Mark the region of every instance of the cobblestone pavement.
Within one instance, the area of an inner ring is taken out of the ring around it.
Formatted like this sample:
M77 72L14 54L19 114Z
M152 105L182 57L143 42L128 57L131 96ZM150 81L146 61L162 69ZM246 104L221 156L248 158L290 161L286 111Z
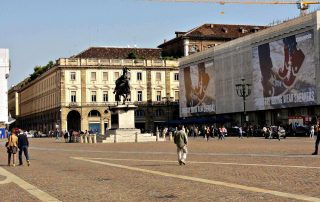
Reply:
M7 156L3 141L0 146L0 201L123 201L263 201L320 201L320 156L312 156L314 140L307 138L288 138L284 140L268 140L260 138L228 138L222 141L215 138L208 142L203 139L190 139L187 165L180 167L176 161L175 145L171 142L99 144L88 144L66 143L49 138L42 138L38 139L30 139L30 151L31 167L23 166L7 167Z

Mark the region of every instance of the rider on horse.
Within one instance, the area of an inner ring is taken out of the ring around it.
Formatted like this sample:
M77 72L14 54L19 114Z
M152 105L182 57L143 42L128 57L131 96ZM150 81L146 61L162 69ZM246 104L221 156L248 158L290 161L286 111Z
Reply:
M128 70L125 66L123 69L123 73L116 81L116 86L113 93L116 94L116 102L121 101L120 96L121 94L124 98L123 103L124 105L127 98L129 94L130 96L130 90L128 74Z

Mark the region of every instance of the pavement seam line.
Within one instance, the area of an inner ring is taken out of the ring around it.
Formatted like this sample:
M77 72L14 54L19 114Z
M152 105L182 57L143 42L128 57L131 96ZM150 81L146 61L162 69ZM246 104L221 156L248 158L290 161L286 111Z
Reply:
M224 165L234 165L245 166L270 167L290 168L296 168L315 169L320 169L320 167L304 166L286 165L280 165L274 164L276 165L270 164L250 164L240 163L222 162L210 162L192 161L188 161L188 163L195 164L205 164ZM91 159L102 160L127 161L147 162L162 162L171 163L175 163L178 161L155 160L151 160L133 159L121 159L103 158L88 158Z
M258 157L270 157L275 158L273 157L298 158L319 158L319 157L315 155L300 154L281 154L283 155L275 154L266 154L256 153L258 154L250 153L221 153L207 153L189 152L188 155L207 156L237 156ZM170 155L177 155L176 153L172 152L160 152L146 151L142 152L132 151L109 151L95 150L97 151L89 150L69 149L54 149L38 147L31 147L28 149L35 150L44 150L48 152L54 151L71 152L79 152L96 153L100 153L121 154L148 154L161 155L165 154Z
M186 180L198 182L209 184L224 186L226 187L239 189L247 191L269 194L282 197L295 199L300 200L318 202L320 202L320 198L317 198L309 196L296 194L287 193L278 191L270 190L259 188L242 185L231 183L206 179L187 176L179 175L172 174L163 172L144 169L133 167L123 165L104 162L92 160L86 158L80 157L69 157L76 160L80 160L98 164L110 166L129 170L158 175L162 176L169 177Z
M33 185L25 181L19 177L13 174L5 169L0 167L0 173L5 175L9 181L14 183L21 187L21 188L25 190L29 193L37 198L42 201L49 202L59 202L61 201L53 197L47 193L39 189Z

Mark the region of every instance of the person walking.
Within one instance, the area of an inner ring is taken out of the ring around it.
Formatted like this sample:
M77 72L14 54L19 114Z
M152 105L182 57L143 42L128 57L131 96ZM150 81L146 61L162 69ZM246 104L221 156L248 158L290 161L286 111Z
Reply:
M186 134L183 130L183 129L182 125L179 125L178 128L178 132L175 134L174 139L174 143L176 144L177 148L178 159L179 165L185 165L187 156L187 149L188 139Z
M6 144L8 156L8 166L12 165L11 164L11 155L13 159L12 161L13 165L12 163L13 168L15 165L15 157L18 149L17 145L18 147L18 136L17 138L16 133L19 134L19 130L17 128L16 130L12 130L10 137L8 138L8 142Z
M58 140L59 140L60 133L59 129L56 129L54 132L55 139Z
M68 141L69 133L66 129L64 132L64 137L66 144Z
M315 131L317 135L316 141L315 144L315 151L311 154L314 155L318 155L318 150L320 139L320 127L319 122L315 127Z
M314 125L311 125L310 130L310 138L314 138L315 128L314 130Z
M22 157L22 153L23 151L26 158L27 164L29 167L30 165L29 154L28 152L29 142L27 137L25 133L20 133L18 137L18 141L19 155L19 166L22 166L23 164Z
M239 139L240 137L242 140L243 136L242 131L243 133L242 128L240 125L239 130Z

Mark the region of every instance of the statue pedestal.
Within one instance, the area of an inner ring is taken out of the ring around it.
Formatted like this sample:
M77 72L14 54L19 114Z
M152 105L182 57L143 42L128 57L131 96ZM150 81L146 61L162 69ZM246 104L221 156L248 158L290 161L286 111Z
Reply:
M113 143L122 142L135 142L136 140L136 134L140 134L140 130L135 128L135 125L134 110L138 107L134 105L118 105L116 106L109 107L109 108L111 112L111 129L108 130L109 135L110 133L110 138L106 138L105 142L115 142Z
M138 107L134 105L118 105L116 106L109 107L109 108L111 112L111 129L108 130L109 137L102 141L103 143L107 143L130 142L144 142L157 141L157 140L156 136L153 136L153 134L140 134L140 129L136 129L135 127L135 123L134 110ZM160 142L161 140L158 139Z

